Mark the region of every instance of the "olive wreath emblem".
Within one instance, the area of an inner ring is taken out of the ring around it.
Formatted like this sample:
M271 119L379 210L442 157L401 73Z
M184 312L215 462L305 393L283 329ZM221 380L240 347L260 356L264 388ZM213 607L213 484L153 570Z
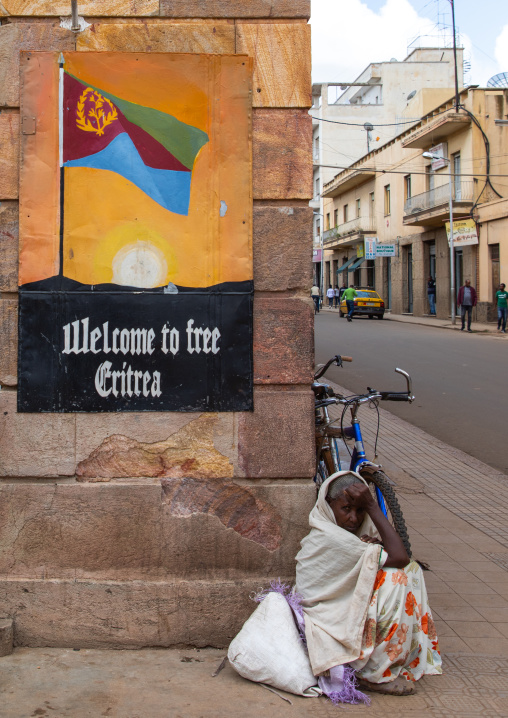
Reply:
M118 119L118 113L112 102L90 87L87 87L80 97L77 103L76 113L77 117L76 124L79 129L88 132L93 132L100 136L104 135L104 129L113 122ZM87 100L94 105L88 111L87 115L85 115L85 101ZM96 124L92 124L94 119Z

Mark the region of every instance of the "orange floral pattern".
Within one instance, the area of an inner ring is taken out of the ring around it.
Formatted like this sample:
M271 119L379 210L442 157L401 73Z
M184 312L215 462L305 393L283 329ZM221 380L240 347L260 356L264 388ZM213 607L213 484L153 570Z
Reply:
M437 634L428 603L423 572L418 564L411 562L404 570L390 568L377 571L372 596L368 610L364 627L361 657L351 663L353 668L361 678L374 683L391 681L400 676L414 682L426 674L438 674L442 672Z

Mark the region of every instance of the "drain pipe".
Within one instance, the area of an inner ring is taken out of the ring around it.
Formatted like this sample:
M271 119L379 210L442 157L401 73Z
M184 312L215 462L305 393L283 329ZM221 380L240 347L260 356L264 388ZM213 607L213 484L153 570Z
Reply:
M71 30L74 32L79 32L80 28L79 24L78 9L78 4L77 0L71 0L71 5L72 23Z

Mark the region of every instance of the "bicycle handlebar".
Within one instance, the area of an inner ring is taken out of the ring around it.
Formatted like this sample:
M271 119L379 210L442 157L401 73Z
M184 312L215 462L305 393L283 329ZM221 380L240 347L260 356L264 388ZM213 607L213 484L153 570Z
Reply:
M317 370L314 376L314 380L316 381L324 375L330 366L334 363L338 366L342 366L342 362L351 362L353 361L352 357L346 356L336 355Z

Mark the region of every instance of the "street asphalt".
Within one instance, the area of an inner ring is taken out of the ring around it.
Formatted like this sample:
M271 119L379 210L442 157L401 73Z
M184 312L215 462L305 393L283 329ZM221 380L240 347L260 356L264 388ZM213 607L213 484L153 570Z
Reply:
M404 391L404 378L394 373L395 366L411 373L416 401L411 405L384 401L383 408L449 444L508 474L508 342L505 336L469 333L390 321L388 315L384 320L356 318L350 323L333 311L322 312L315 317L316 363L323 363L336 353L353 356L354 361L343 368L331 367L326 376L353 392L364 393L367 386L380 390Z

